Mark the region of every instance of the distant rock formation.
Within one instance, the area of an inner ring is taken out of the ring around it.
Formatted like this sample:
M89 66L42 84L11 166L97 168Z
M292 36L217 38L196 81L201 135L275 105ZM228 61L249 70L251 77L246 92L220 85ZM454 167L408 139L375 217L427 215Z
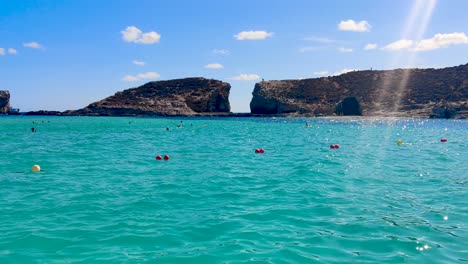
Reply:
M252 114L275 115L301 115L320 116L343 115L386 116L448 118L468 118L468 64L459 66L440 69L400 69L384 71L377 71L373 70L349 72L338 76L299 80L263 81L256 84L253 92L253 96L250 106Z
M44 110L40 110L38 111L31 111L24 113L24 115L29 116L33 115L36 116L60 116L61 114L61 112L59 111L52 111Z
M5 114L9 112L10 110L10 95L9 91L6 91L0 90L0 114Z
M63 115L116 116L189 116L225 114L230 113L229 94L231 85L218 80L201 78L186 78L164 81L150 82L139 87L118 92L114 95L97 102L95 102L82 109L63 112Z

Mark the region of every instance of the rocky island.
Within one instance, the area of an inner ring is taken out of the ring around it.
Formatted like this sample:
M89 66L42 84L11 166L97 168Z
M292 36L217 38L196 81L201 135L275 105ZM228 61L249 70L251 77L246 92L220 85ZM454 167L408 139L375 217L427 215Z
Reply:
M263 81L256 84L253 92L253 96L250 106L252 114L268 115L305 116L358 115L367 116L385 116L435 118L468 118L468 64L459 66L439 69L403 69L376 71L377 70L355 71L337 76L309 79L273 81Z
M172 80L151 82L145 84L139 87L125 90L114 95L97 102L92 103L83 109L63 112L62 115L114 116L193 116L216 115L226 115L230 113L229 94L231 88L230 84L218 80L201 78L185 78Z
M10 95L9 91L0 90L0 114L7 114L10 110Z

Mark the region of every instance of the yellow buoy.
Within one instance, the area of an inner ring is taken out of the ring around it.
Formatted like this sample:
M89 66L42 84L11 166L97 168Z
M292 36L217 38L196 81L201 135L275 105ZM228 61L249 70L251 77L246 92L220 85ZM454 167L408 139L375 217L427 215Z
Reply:
M398 140L397 143L397 145L402 145L403 143L403 141L402 140Z
M41 169L39 165L33 165L32 168L32 172L39 172Z

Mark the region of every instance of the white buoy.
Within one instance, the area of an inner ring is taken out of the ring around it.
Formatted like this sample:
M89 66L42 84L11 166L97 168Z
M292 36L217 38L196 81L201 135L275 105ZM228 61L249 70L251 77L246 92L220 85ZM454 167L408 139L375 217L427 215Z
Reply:
M39 172L41 169L39 165L33 165L32 168L32 172Z

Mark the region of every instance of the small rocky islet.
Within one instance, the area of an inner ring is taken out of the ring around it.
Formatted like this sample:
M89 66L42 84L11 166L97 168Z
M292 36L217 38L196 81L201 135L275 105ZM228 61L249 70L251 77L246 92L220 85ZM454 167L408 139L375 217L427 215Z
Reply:
M230 113L229 94L231 87L229 83L224 82L212 79L198 78L186 78L173 80L150 82L138 87L125 90L114 95L93 103L82 109L71 111L65 111L62 115L114 116L193 116L219 114L226 114Z
M0 114L5 114L9 112L10 110L10 95L9 91L4 91L0 90Z
M118 92L114 95L93 103L81 109L61 112L55 111L37 111L25 113L27 115L57 115L112 116L279 116L338 116L342 115L436 118L451 118L464 119L468 118L468 64L458 66L438 69L410 69L354 71L337 76L296 80L262 81L255 84L250 105L251 114L239 114L231 113L229 100L230 84L218 80L202 78L188 78L150 82L138 87ZM0 91L0 113L8 113L10 110L9 91Z

